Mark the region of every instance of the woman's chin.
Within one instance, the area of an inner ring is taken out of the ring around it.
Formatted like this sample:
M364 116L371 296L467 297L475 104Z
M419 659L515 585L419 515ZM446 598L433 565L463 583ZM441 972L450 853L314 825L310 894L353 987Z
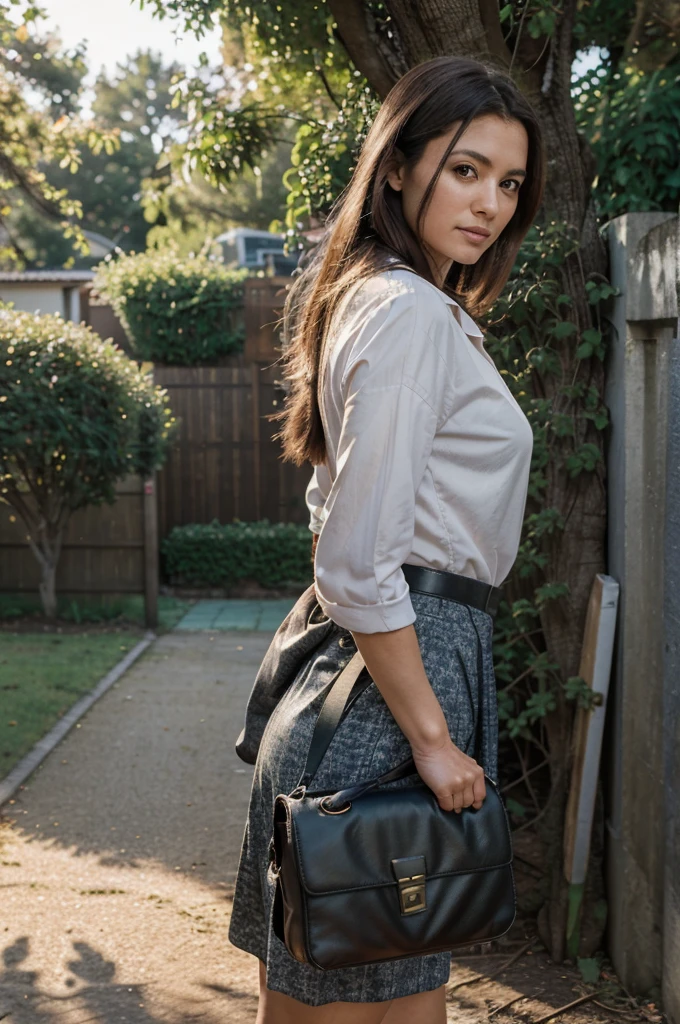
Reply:
M463 251L451 254L450 259L457 263L465 265L470 265L476 263L482 253L480 252L470 252L469 249L463 252Z

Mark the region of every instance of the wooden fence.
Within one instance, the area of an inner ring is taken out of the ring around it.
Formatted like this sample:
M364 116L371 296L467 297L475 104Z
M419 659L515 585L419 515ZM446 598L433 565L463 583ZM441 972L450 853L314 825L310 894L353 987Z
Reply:
M273 522L307 523L308 513L304 496L312 469L282 462L280 442L271 436L280 430L280 423L267 421L266 415L280 409L285 392L281 386L280 337L277 327L290 277L248 278L245 283L244 313L246 333L244 352L222 358L216 366L198 368L157 366L154 370L154 382L167 389L170 406L181 423L175 446L153 482L131 477L119 484L116 504L89 508L75 514L68 528L56 577L59 594L122 594L146 592L149 625L154 622L158 568L158 543L176 524L268 519ZM25 530L8 505L0 505L0 592L38 592L39 568L25 538ZM109 308L83 303L84 315L104 337L112 336L120 345L120 326Z
M155 625L158 582L158 549L156 533L156 509L153 480L143 481L139 476L131 475L117 483L115 504L88 507L75 512L67 525L56 575L56 586L58 595L101 595L118 596L145 593L147 605L147 625ZM37 594L40 580L40 567L26 539L26 526L10 505L2 504L0 508L0 591Z
M268 421L265 417L280 408L285 393L277 381L281 381L280 342L276 325L285 296L284 288L289 278L254 278L246 281L245 314L247 340L243 353L224 358L218 366L194 368L156 366L154 372L154 381L168 391L169 404L180 421L179 439L158 477L159 535L164 538L175 525L209 522L215 518L224 523L237 518L246 522L266 518L273 522L307 522L304 493L311 474L311 467L298 468L281 460L281 444L271 436L280 430L280 423Z

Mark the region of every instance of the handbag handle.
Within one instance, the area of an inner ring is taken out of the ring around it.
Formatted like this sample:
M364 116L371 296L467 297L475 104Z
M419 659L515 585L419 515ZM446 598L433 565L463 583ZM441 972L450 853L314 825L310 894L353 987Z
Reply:
M373 681L367 670L365 678L361 678L361 674L366 665L358 649L350 660L328 685L325 698L317 719L309 749L304 771L293 793L300 789L307 789L319 766L343 717L349 710L355 701ZM338 811L344 805L382 784L406 777L417 772L413 758L409 757L394 768L378 777L355 785L325 798L324 805L325 809ZM478 756L483 744L483 666L481 644L478 637L477 655L478 699L476 727L473 731L475 739L475 751ZM465 753L470 749L469 741Z

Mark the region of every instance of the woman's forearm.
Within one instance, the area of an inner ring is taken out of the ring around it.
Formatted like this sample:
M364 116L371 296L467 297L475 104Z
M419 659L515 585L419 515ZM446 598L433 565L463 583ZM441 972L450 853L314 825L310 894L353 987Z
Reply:
M448 737L448 730L444 714L426 675L414 626L410 625L398 630L374 633L352 633L369 672L400 728L413 747L422 750L440 746ZM311 559L313 564L319 535L313 534Z
M416 631L412 623L400 629L386 632L366 633L351 631L371 677L404 735L410 743L417 772L422 780L434 793L442 810L460 812L464 806L481 807L486 794L483 767L456 746L451 739L444 714L425 672ZM313 534L312 559L313 564L318 536Z
M440 704L426 675L415 628L412 624L399 629L387 632L363 633L351 631L370 674L400 728L414 749L425 751L438 748L449 739L448 727Z

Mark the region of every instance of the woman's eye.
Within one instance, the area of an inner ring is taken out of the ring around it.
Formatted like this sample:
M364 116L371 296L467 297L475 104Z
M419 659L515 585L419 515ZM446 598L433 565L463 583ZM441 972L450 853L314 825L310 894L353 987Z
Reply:
M456 173L466 169L470 170L474 172L475 168L470 165L463 164L455 168ZM515 188L507 191L518 192L521 183L515 179L505 179L509 182L512 182ZM466 174L462 176L464 180L468 180L470 176Z

